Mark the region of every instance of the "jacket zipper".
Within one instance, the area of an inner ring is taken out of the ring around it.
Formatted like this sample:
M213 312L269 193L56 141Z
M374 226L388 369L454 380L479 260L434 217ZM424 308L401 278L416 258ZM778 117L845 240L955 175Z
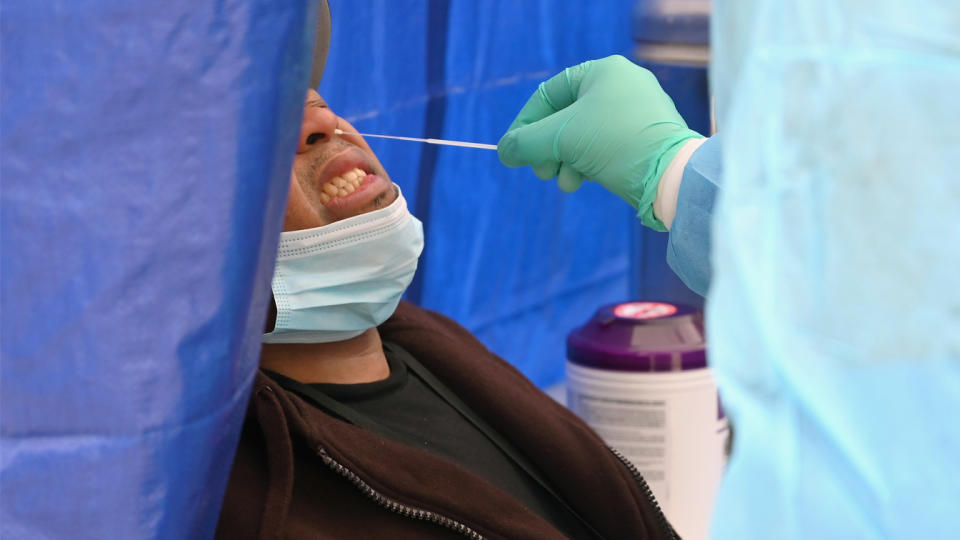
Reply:
M325 465L339 475L345 478L366 496L382 507L394 513L413 519L431 522L463 535L474 540L484 540L484 536L464 524L436 513L404 504L384 495L371 487L355 473L330 456L322 446L317 452ZM666 537L675 540L679 540L678 536L667 520L649 485L633 464L617 450L608 446L609 450L618 458L629 471L656 512L658 522Z
M366 496L382 507L394 513L413 519L431 522L461 534L474 540L482 540L486 537L460 522L440 515L436 513L407 505L386 496L374 489L351 470L330 456L322 446L318 450L319 457L327 467L350 482Z
M666 518L649 485L637 469L623 454L613 447L608 446L608 448L628 469L655 510L662 530L666 535L666 537L672 540L679 540L679 537Z

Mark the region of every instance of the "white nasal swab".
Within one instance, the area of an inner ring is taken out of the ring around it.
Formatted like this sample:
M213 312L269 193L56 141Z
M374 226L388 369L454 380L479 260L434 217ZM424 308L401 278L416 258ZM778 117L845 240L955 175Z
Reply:
M468 142L457 141L428 138L418 138L397 136L381 135L352 132L345 132L339 129L335 129L334 133L338 135L357 135L367 137L381 138L419 142L430 144L454 146L483 149L496 150L497 146L493 144L474 143Z

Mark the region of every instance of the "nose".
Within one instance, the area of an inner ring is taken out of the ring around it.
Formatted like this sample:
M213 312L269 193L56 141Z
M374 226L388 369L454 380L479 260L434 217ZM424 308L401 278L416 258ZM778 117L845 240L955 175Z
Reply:
M301 129L298 148L298 153L303 153L313 148L330 140L334 134L334 130L337 126L337 117L329 108L312 105L307 105L305 109Z

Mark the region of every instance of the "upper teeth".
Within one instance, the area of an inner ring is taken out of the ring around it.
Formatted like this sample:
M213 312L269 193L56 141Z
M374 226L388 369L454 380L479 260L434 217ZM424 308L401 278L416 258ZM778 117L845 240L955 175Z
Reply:
M348 195L357 189L367 173L359 168L355 168L347 172L328 181L321 186L321 192L319 196L322 204L326 204L334 199Z

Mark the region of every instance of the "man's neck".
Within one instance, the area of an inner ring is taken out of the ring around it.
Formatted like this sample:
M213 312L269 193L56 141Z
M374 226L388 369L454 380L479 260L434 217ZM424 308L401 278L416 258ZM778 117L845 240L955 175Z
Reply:
M352 384L378 381L387 378L390 373L378 331L373 328L354 338L340 342L300 344L263 344L260 366L303 383L321 383Z

